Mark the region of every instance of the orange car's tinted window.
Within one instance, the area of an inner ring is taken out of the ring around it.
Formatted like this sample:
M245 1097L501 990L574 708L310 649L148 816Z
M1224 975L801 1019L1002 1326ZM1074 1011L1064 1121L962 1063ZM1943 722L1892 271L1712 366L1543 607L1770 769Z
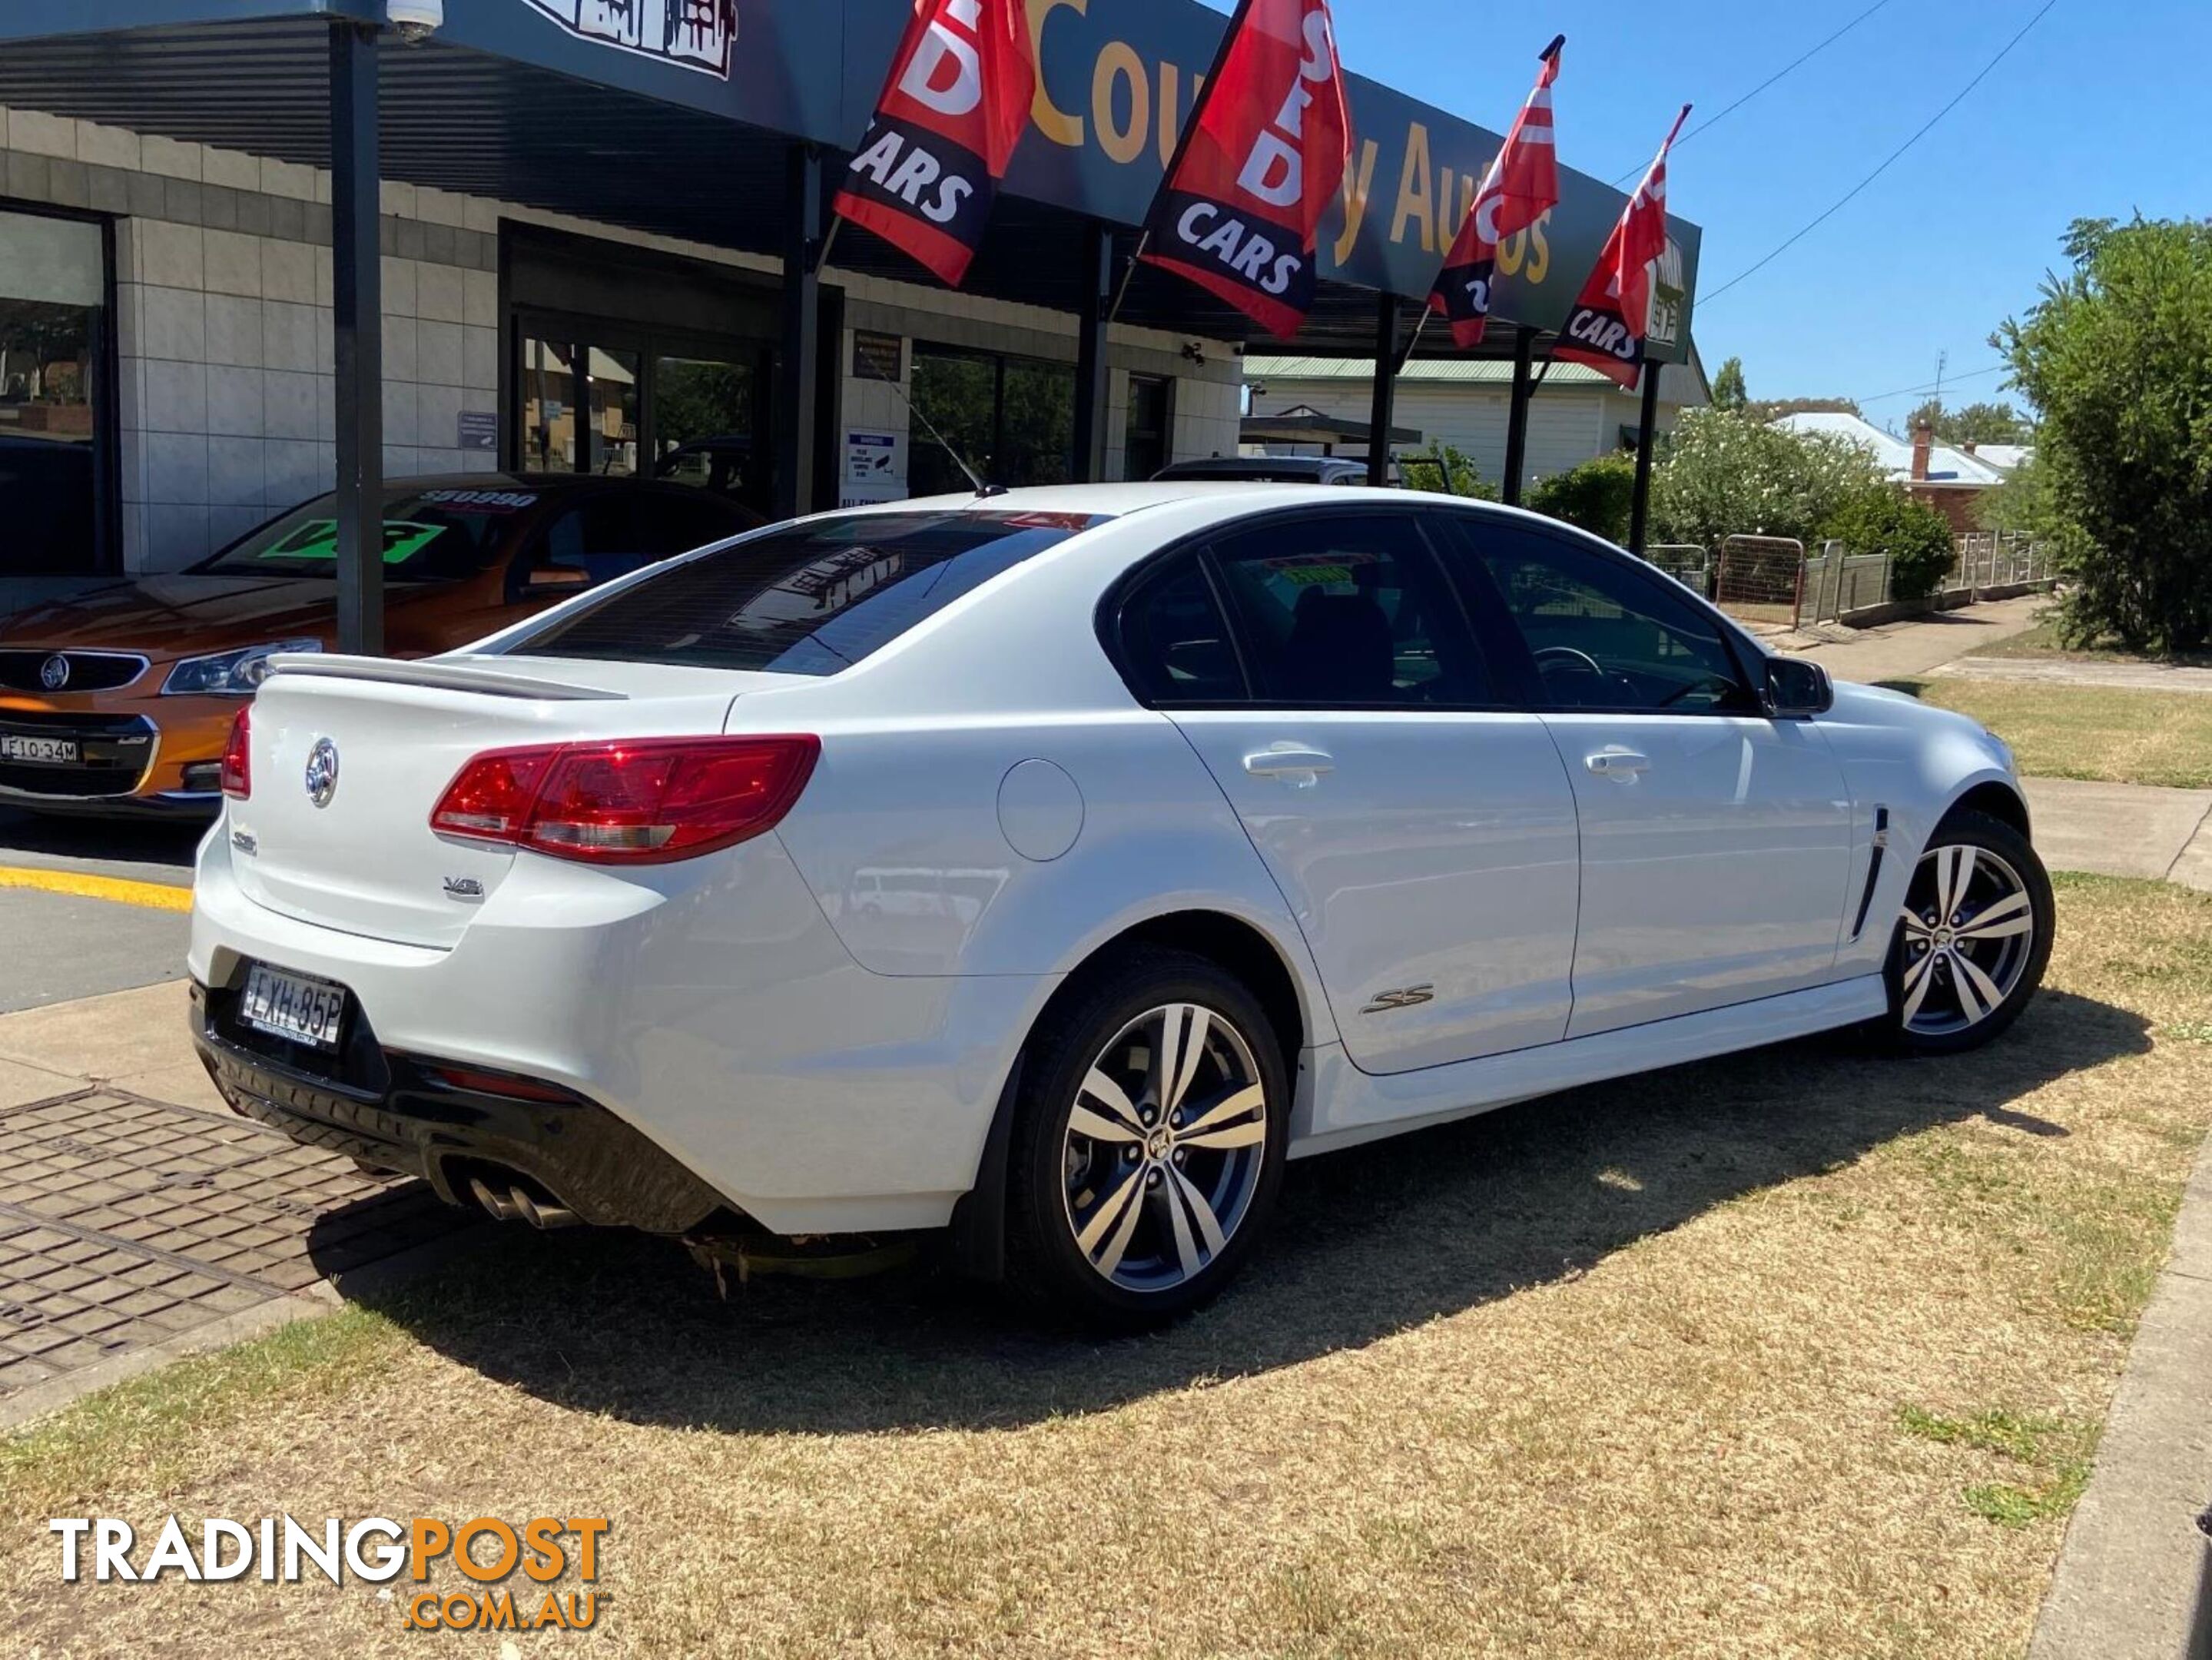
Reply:
M457 580L479 573L503 545L511 526L534 508L540 498L533 489L487 487L482 489L441 489L388 496L384 520L386 578L402 582ZM337 563L336 496L332 494L315 499L262 526L198 568L204 574L249 576L334 577Z

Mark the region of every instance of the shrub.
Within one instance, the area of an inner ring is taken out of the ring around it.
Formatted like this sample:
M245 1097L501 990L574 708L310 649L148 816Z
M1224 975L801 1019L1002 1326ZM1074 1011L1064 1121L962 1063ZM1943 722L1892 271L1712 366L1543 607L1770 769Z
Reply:
M1656 540L1714 547L1730 534L1758 534L1811 541L1820 526L1853 496L1881 485L1882 474L1868 449L1831 434L1799 434L1766 424L1747 412L1710 409L1686 412L1666 442L1651 481L1651 516Z
M1818 527L1820 538L1840 540L1850 555L1884 555L1891 559L1891 593L1899 599L1921 599L1935 593L1952 565L1955 546L1948 523L1942 515L1900 489L1884 484L1853 495Z
M1455 447L1432 438L1425 449L1398 459L1404 485L1410 489L1494 502L1500 496L1498 486L1481 479L1470 457Z
M1595 457L1565 471L1538 481L1528 490L1524 503L1531 509L1575 526L1616 544L1625 544L1629 533L1634 492L1635 462L1625 453Z

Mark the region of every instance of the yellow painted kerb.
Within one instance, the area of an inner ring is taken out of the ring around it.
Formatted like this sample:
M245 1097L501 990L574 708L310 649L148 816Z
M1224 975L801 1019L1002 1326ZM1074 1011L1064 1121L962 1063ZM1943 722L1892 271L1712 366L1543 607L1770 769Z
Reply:
M180 913L191 910L192 897L190 887L120 879L63 870L0 866L0 888L28 889L75 897L93 898Z

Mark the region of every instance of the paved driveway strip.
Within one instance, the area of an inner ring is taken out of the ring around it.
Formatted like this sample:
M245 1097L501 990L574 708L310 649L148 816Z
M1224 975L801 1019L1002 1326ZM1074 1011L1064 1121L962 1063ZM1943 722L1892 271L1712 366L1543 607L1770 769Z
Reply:
M186 1348L209 1347L331 1304L328 1278L432 1247L472 1224L418 1184L380 1178L228 1112L190 1055L182 988L165 985L0 1018L0 1424L21 1419Z

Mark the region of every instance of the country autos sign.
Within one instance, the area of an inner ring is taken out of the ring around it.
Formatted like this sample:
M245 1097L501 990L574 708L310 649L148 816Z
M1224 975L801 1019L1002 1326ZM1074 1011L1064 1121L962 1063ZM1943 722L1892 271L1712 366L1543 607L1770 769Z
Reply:
M738 31L737 0L525 0L528 4L576 35L727 80Z

